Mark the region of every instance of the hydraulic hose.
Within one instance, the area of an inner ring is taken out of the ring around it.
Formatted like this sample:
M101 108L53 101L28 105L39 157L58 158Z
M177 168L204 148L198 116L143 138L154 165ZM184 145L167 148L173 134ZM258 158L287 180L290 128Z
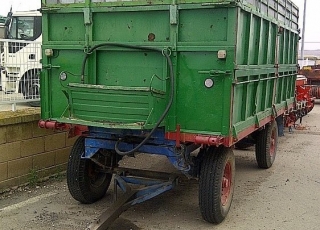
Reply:
M118 43L102 43L91 47L86 54L83 60L81 72L81 81L83 84L84 80L84 74L87 60L90 54L97 49L102 47L109 46L117 47L134 49L147 50L159 52L165 57L169 66L170 84L170 90L169 101L164 111L153 128L149 133L136 147L131 150L124 152L120 151L118 147L120 142L121 142L121 139L118 140L115 145L115 149L116 153L122 156L129 155L135 152L141 148L151 137L153 134L158 128L168 113L172 105L174 97L174 78L173 65L169 55L166 51L166 50L153 47L147 47L130 45Z

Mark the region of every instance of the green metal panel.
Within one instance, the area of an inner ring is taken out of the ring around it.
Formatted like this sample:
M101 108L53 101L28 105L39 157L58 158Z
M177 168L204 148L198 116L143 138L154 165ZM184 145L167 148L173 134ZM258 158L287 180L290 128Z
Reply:
M180 19L179 28L179 42L193 42L197 44L201 44L202 42L206 42L211 43L215 41L227 41L228 31L228 21L231 19L227 17L229 8L222 8L218 9L212 8L201 8L199 9L189 9L181 10L179 14L179 21ZM200 16L202 17L194 17L196 15Z
M84 38L85 29L83 25L84 24L83 13L70 13L68 14L49 14L48 17L47 32L48 30L48 40L51 41L71 41L73 42L82 41Z
M271 20L261 17L261 15L251 12L239 8L238 16L239 20L237 44L237 50L236 63L238 64L235 70L235 79L233 107L233 117L232 121L234 134L235 138L242 131L253 125L259 126L259 122L269 116L277 116L277 110L284 109L294 101L294 89L296 74L296 51L298 35L295 29L276 24Z
M81 120L82 124L87 124L88 121L100 123L100 126L126 128L139 127L152 128L156 122L154 114L158 115L160 113L164 110L164 92L147 87L134 87L112 86L92 85L86 84L70 83L66 93L70 102L69 108L70 112L66 111L67 115L72 114L71 120Z
M165 49L169 48L175 76L175 92L174 103L162 125L166 127L166 131L175 131L178 124L183 132L227 136L232 135L236 138L243 131L250 127L259 125L259 122L285 108L294 101L294 88L296 73L296 58L298 35L298 10L290 0L272 1L258 0L213 0L205 1L201 0L167 1L125 1L103 2L86 0L81 3L77 1L73 4L58 4L56 0L43 1L43 49L53 49L54 53L52 57L43 56L44 70L41 77L42 118L78 124L121 128L125 127L136 129L152 128L161 115L169 99L168 65L163 55L159 52L107 46L98 49L89 56L83 81L80 76L82 61L85 54L92 46L106 42ZM204 83L206 79L211 79L214 83L213 87L207 88ZM68 77L66 81L59 81L60 72L65 72Z
M94 27L93 28L93 39L96 41L121 42L140 42L144 41L163 42L168 42L170 37L169 11L158 11L152 10L150 11L145 11L125 12L125 18L123 12L98 12L93 14ZM152 20L145 21L147 18ZM152 39L152 34L154 35L154 39Z

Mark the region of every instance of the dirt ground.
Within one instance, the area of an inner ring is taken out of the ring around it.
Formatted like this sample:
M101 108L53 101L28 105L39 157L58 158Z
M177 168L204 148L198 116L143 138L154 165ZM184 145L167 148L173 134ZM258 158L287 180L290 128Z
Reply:
M172 229L203 230L210 229L219 230L223 229L234 230L263 229L318 230L320 225L320 107L319 101L313 111L303 119L302 127L290 134L286 128L285 136L280 138L276 160L273 166L267 170L257 168L253 148L246 151L235 150L236 160L236 186L232 206L228 216L224 222L219 225L212 225L202 220L198 204L198 182L194 180L184 181L173 190L161 195L146 202L132 207L121 215L110 229L125 230L159 230ZM66 184L66 180L63 176L60 180L51 180L34 188L24 187L15 189L8 193L0 195L0 229L35 229L39 230L56 229L68 230L73 229L85 229L100 213L112 204L112 185L103 200L91 205L84 205L77 202L70 196ZM131 165L147 169L167 171L173 170L165 158L139 155L137 158L124 162L126 166Z

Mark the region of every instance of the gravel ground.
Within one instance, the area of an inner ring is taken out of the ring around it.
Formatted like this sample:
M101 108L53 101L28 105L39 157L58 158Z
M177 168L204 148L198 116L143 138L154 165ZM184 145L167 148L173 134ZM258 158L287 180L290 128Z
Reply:
M236 186L232 206L228 216L224 222L219 225L212 225L202 220L198 205L198 182L194 180L184 180L175 189L134 207L123 213L110 229L125 230L134 230L138 229L149 230L182 229L192 230L196 229L200 230L211 229L218 230L225 229L232 230L265 229L318 230L320 226L320 121L320 103L318 103L312 112L304 118L302 126L291 133L285 132L285 136L280 138L276 160L273 166L267 170L257 168L253 148L246 151L235 150L236 160ZM80 204L71 197L68 191L64 175L33 188L28 187L16 188L7 193L0 195L0 229L35 229L39 230L56 229L85 229L100 213L112 204L112 185L103 200L90 205ZM148 169L166 171L175 171L166 159L155 156L148 156L140 155L136 158L127 160L122 164Z

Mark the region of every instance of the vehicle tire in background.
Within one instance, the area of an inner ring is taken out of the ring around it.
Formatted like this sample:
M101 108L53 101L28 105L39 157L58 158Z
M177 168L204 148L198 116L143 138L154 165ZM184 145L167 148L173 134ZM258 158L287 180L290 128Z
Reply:
M275 159L276 155L277 146L278 140L278 129L276 121L272 121L266 125L264 129L258 131L256 138L255 152L256 156L256 160L259 167L262 168L267 169L271 167Z
M233 152L231 148L221 147L213 147L208 149L202 160L200 172L199 189L199 201L200 209L203 219L211 223L219 224L224 220L228 213L231 206L232 199L234 190L235 176L235 158Z
M247 143L239 142L235 144L235 148L241 150L246 150L255 144Z

